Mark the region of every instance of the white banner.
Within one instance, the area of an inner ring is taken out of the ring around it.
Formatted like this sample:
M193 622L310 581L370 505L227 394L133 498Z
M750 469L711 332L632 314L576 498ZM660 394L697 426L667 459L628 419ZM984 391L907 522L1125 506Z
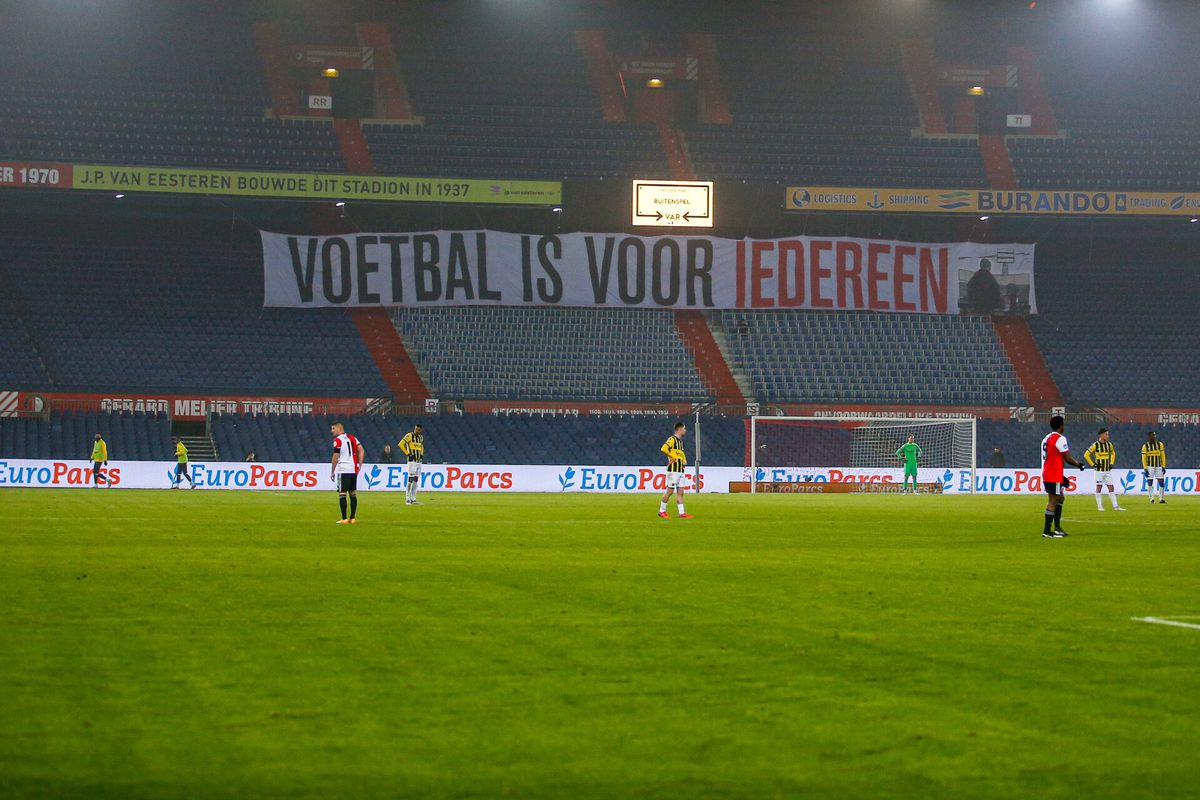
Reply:
M757 468L756 480L760 482L840 482L903 483L903 469L804 467ZM975 494L1043 495L1045 491L1040 468L976 469L975 474ZM918 480L922 483L941 483L944 494L969 494L971 490L971 469L918 468ZM1141 469L1114 469L1112 473L1112 482L1117 494L1147 494L1148 485ZM1168 494L1197 494L1200 490L1200 471L1170 470L1167 477ZM1093 470L1079 471L1068 468L1065 474L1068 494L1095 495L1095 474ZM749 480L751 471L747 468L739 480Z
M665 487L665 470L661 467L553 465L463 465L426 464L421 473L421 491L600 493L661 493ZM191 475L201 489L334 491L327 462L305 464L224 462L190 464ZM93 484L90 463L78 461L0 459L0 487L88 488ZM901 484L903 469L796 467L757 469L755 477L758 482L859 482ZM175 466L173 462L113 461L103 472L117 489L169 489ZM1039 468L1023 469L979 469L975 474L976 493L1038 495L1044 492ZM369 465L364 466L357 485L360 491L398 492L405 489L406 465ZM750 480L750 469L741 467L710 467L700 469L700 492L728 493L730 483ZM919 480L923 483L941 482L945 494L970 493L971 470L920 468ZM1194 495L1200 493L1200 470L1169 470L1166 484L1170 494ZM1114 470L1114 483L1119 494L1146 494L1148 485L1140 469ZM1069 494L1094 494L1094 472L1069 470ZM693 469L685 474L684 490L695 491Z
M529 465L464 465L424 464L419 482L423 491L518 492L662 492L665 488L665 469L661 467ZM199 489L292 490L334 490L329 464L219 462L209 463L192 462L188 468ZM0 459L0 487L88 488L93 484L90 462L75 461ZM113 461L101 473L111 480L113 488L140 489L170 489L174 476L175 462ZM359 491L404 491L407 479L406 464L388 465L366 464L358 476ZM743 468L702 468L699 480L704 491L728 491L728 481L743 479ZM685 475L684 489L694 490L694 471ZM184 481L181 487L187 492L188 483Z
M1033 244L928 243L808 236L768 240L738 240L699 236L642 236L584 233L542 236L481 230L413 233L366 233L316 237L262 232L265 307L322 308L372 306L430 307L475 305L622 308L765 309L823 309L952 314L1009 310L1021 313L1035 311Z

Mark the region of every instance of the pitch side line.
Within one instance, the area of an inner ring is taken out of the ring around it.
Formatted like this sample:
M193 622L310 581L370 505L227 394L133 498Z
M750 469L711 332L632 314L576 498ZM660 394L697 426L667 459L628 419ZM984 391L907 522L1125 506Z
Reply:
M1200 624L1194 623L1180 622L1175 620L1155 617L1135 617L1131 620L1155 624L1179 627L1200 630Z

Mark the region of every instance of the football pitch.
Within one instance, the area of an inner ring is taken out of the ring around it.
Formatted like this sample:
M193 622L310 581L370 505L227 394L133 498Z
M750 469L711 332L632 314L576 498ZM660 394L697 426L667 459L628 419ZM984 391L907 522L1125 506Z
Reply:
M1129 496L1127 513L1097 512L1090 497L1067 500L1065 541L1041 539L1041 497L707 495L689 498L690 520L658 520L656 496L425 494L419 507L405 507L402 495L362 493L358 526L338 526L334 493L4 490L0 496L0 797L570 798L901 797L924 798L1140 798L1196 796L1200 773L1200 629L1135 621L1144 616L1200 626L1200 499L1173 497L1165 508Z

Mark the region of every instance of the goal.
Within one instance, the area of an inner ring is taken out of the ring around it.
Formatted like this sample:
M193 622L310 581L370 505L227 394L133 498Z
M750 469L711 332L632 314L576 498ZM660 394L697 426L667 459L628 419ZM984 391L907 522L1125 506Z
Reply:
M807 468L827 468L864 471L881 470L900 472L902 466L895 452L912 434L922 451L920 466L923 476L938 472L938 481L947 470L970 470L970 491L974 492L976 455L976 421L974 417L956 419L856 417L750 416L746 459L751 492L759 482L768 482L778 470L790 472Z

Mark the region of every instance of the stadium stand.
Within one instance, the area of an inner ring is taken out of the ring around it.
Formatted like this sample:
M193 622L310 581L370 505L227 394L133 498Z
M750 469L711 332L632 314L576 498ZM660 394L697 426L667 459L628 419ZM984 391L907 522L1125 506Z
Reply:
M757 469L780 467L839 465L852 463L849 456L853 448L853 436L848 428L832 427L825 423L815 426L800 421L789 421L784 423L760 424L757 429L756 438L757 450L754 454Z
M1200 121L1197 86L1200 82L1200 67L1191 51L1163 47L1151 58L1131 60L1110 58L1112 41L1098 32L1098 36L1072 42L1042 39L1038 51L1062 136L1054 138L1008 137L1008 145L1023 188L1192 191L1200 184L1200 163L1195 159L1196 131ZM1142 31L1148 42L1153 35Z
M331 124L314 120L280 120L267 117L270 100L261 84L261 72L248 27L233 17L226 21L211 16L204 20L149 22L133 30L119 29L83 42L70 39L50 21L25 20L21 25L0 25L0 68L14 78L0 85L0 156L20 159L127 165L344 171L345 167ZM193 27L201 23L223 44L218 54Z
M696 373L694 362L676 332L672 314L660 311L544 308L534 309L472 307L468 308L396 309L391 312L395 325L432 388L442 396L451 398L676 402L711 400Z
M1200 427L1179 424L1157 425L1126 423L1069 423L1065 431L1074 456L1082 461L1084 452L1096 438L1099 427L1109 428L1111 440L1118 451L1114 477L1127 477L1126 473L1131 470L1141 475L1140 447L1146 440L1147 431L1154 430L1166 445L1168 469L1200 463ZM981 420L977 424L977 466L986 467L994 447L1000 447L1009 467L1034 467L1040 464L1040 443L1049 430L1044 423ZM1092 480L1091 472L1080 473L1069 467L1068 475L1083 475L1084 480Z
M1140 260L1106 254L1103 261L1090 262L1081 256L1065 252L1048 256L1038 274L1039 315L1030 318L1030 326L1065 398L1073 405L1120 407L1195 407L1200 394L1200 353L1197 349L1196 321L1200 316L1200 275L1186 257L1151 254ZM1080 286L1092 287L1090 291L1078 291Z
M1062 138L1009 137L1009 148L1023 188L1065 189L1114 189L1164 191L1190 191L1200 184L1200 165L1195 158L1195 130L1200 118L1190 113L1165 115L1160 105L1140 111L1123 103L1106 108L1097 104L1069 110L1064 123L1068 130Z
M750 376L756 397L765 402L835 402L1018 405L1023 400L1020 387L987 318L849 312L720 312L719 316L730 347L732 364Z
M697 175L706 179L732 179L777 182L796 181L823 186L981 187L987 184L978 148L973 140L955 138L917 139L911 133L919 125L895 40L819 37L807 37L791 32L720 36L720 62L734 121L730 126L702 124L685 132Z
M33 343L29 338L20 317L14 309L10 307L10 299L0 300L0 336L5 343L5 353L0 378L6 387L20 387L41 388L49 385L50 381ZM0 284L0 292L4 288Z
M94 224L16 216L1 224L6 256L0 263L0 332L6 343L0 389L385 396L390 393L354 326L344 312L261 309L260 256L252 235L166 213L140 222L105 217ZM0 26L0 65L17 78L0 87L0 156L36 160L313 170L345 170L332 127L318 120L270 120L251 33L235 16L210 21L205 37L183 37L160 22L82 44L55 35L50 21L34 36L20 26ZM734 124L686 126L691 158L701 178L838 185L986 186L978 146L966 139L912 137L917 118L895 41L791 32L718 34L722 73ZM380 173L493 178L595 178L666 175L669 171L654 125L605 122L579 45L564 31L496 31L478 23L451 27L397 49L420 125L368 124L365 131ZM453 399L678 402L712 400L672 322L664 312L478 308L392 311L390 316L435 396ZM720 312L717 317L730 362L762 402L794 402L1019 405L1027 401L987 319L813 312ZM1157 253L1145 259L1086 262L1071 253L1039 250L1038 295L1041 314L1029 322L1058 386L1070 406L1195 407L1200 373L1194 330L1200 285L1187 259ZM1200 167L1192 155L1197 117L1186 83L1171 105L1162 96L1099 98L1076 85L1093 63L1041 48L1064 137L1008 139L1020 182L1033 187L1183 190L1200 185ZM657 464L639 449L661 422L468 417L437 418L455 436L446 460L561 462L583 441L578 461ZM213 430L225 456L255 448L262 458L307 459L309 444L326 438L325 419L267 417L218 418ZM75 454L79 432L109 420L66 415L42 424L4 420L4 453ZM114 449L158 459L162 419L134 417L114 424ZM979 441L981 462L995 442L1021 453L1041 440L1036 427L987 423ZM346 21L318 29L293 20L289 37L351 42L356 34ZM713 426L731 433L721 463L742 463L731 420ZM225 44L216 70L211 49L187 42L217 34ZM1121 429L1121 451L1136 449L1145 427ZM394 423L373 416L360 421L373 440ZM676 51L685 46L666 32L658 43ZM976 55L1000 62L1000 44ZM1182 428L1173 438L1192 449L1190 433ZM605 439L636 439L630 451Z
M48 375L34 381L25 360L5 360L0 375L6 385L18 380L18 367L31 381L24 388L66 391L142 391L370 397L388 396L388 390L350 318L342 311L301 311L262 308L261 255L252 232L231 239L227 225L180 220L120 221L108 216L96 224L14 221L2 227L7 255L0 264L3 281L27 325L38 332Z
M429 463L474 464L580 464L636 466L661 464L660 444L669 432L670 419L662 417L610 416L575 417L549 416L503 416L481 414L405 417L370 415L340 417L324 415L214 414L211 433L223 460L237 461L250 450L263 462L325 462L327 455L330 423L339 418L364 444L367 463L377 463L384 444L393 445L418 421L426 428ZM0 417L0 457L85 460L90 453L93 433L102 432L115 460L172 460L170 421L165 414L67 411L53 413L48 421ZM1126 477L1129 470L1140 473L1140 448L1148 430L1155 429L1168 447L1168 466L1200 464L1200 430L1194 426L1106 423L1118 452L1118 477ZM994 447L1001 447L1008 466L1031 468L1038 465L1040 443L1047 430L1044 423L980 420L977 424L977 466L986 468ZM703 416L701 424L703 464L710 466L744 466L746 425L740 417ZM1079 458L1095 437L1099 423L1079 423L1067 427L1073 453ZM813 452L814 463L833 463L849 435L812 440L809 445L829 449L829 456ZM772 452L769 446L757 455L759 466L796 466L793 451ZM688 447L694 456L695 434L690 417Z
M240 96L218 96L172 90L118 91L72 81L70 85L28 85L0 90L0 103L17 112L0 118L0 142L6 155L17 158L91 164L166 165L181 167L244 168L339 172L345 169L331 124L308 120L263 119L263 98Z
M668 169L655 127L647 124L608 124L603 121L598 99L590 88L582 53L568 34L525 29L510 40L500 33L475 26L441 29L439 34L398 48L415 112L424 118L424 125L368 124L363 127L380 174L443 175L477 178L539 179L629 177L668 177Z
M53 412L47 420L0 417L0 457L85 460L91 455L94 434L98 432L107 440L111 460L172 460L174 451L171 442L171 424L167 415L160 413L80 411Z
M409 417L358 416L344 419L347 429L364 443L367 461L375 464L385 443L393 445L419 421L426 429L427 462L461 464L545 464L658 465L664 462L659 448L670 432L671 420L664 417L627 417L499 416L486 414ZM329 447L329 425L337 418L330 416L289 416L267 415L214 415L212 433L221 453L241 455L253 449L260 461L325 461ZM714 466L735 466L744 463L745 424L741 418L707 416L702 419L703 464ZM694 431L688 435L690 452L694 455ZM402 463L403 455L396 453L396 463Z

